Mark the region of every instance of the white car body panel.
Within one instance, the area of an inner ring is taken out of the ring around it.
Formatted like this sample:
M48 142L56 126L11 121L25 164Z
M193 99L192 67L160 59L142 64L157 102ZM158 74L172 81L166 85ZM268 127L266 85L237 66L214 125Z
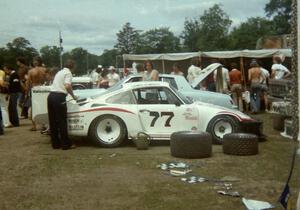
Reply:
M138 133L142 131L148 134L155 139L169 139L172 133L178 131L205 131L210 120L214 117L221 114L232 115L240 121L252 120L250 117L236 110L229 109L215 105L199 102L195 102L191 104L185 104L183 100L170 87L168 83L164 82L137 82L124 84L122 89L106 93L95 99L89 98L79 103L73 100L67 101L68 111L68 123L69 135L80 136L88 136L90 125L97 117L104 115L114 115L120 118L126 126L128 137L132 138L136 137ZM137 104L135 98L135 104L116 104L108 103L107 99L121 93L127 92L133 95L132 91L137 89L152 88L166 88L182 102L182 105L168 104ZM47 115L46 98L49 92L49 88L43 87L37 87L33 89L33 119L38 123L46 123L39 120ZM156 114L158 118L153 122Z

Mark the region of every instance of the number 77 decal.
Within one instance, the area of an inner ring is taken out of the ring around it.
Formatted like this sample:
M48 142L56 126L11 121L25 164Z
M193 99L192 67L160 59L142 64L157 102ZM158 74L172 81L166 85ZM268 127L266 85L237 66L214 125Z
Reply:
M174 113L172 112L161 112L161 114L158 113L160 112L152 112L151 110L150 115L150 116L154 117L152 121L151 122L150 127L154 127L156 122L160 115L161 117L165 116L169 116L166 121L164 126L167 127L171 127L170 122L173 117L174 117Z

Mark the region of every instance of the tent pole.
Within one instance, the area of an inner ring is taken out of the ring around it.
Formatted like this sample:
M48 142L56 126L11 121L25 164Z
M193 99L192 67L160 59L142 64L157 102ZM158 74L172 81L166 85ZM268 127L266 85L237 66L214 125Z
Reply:
M165 63L163 59L162 61L163 73L164 75L165 73Z
M243 84L245 88L246 86L246 80L244 66L244 61L243 57L240 57L240 68L244 82Z

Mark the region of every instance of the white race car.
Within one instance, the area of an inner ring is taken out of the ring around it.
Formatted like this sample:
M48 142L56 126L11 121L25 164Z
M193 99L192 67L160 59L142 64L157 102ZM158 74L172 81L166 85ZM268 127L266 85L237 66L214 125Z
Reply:
M262 124L241 112L210 104L198 102L192 102L167 83L163 82L135 82L125 84L120 89L106 92L102 95L95 98L89 98L79 102L72 101L68 102L68 127L70 135L79 136L88 136L92 141L101 146L106 147L116 147L122 144L126 138L135 138L139 132L145 132L154 139L161 140L169 140L172 133L178 131L207 131L211 133L213 138L214 143L221 143L224 135L229 133L240 132L253 133L262 138Z

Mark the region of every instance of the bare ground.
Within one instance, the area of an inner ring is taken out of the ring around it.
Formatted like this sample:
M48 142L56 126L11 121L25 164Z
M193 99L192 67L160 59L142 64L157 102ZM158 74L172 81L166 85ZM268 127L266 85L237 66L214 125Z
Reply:
M179 209L222 210L245 209L240 198L236 198L218 195L214 187L214 183L188 184L181 182L180 178L167 176L163 171L156 168L157 164L172 161L182 161L202 167L193 167L193 174L206 177L220 178L227 176L233 176L242 180L233 184L234 188L247 198L262 200L276 203L286 181L293 149L292 141L285 139L272 129L270 114L256 116L264 120L264 132L268 137L268 141L259 144L259 155L246 157L223 155L221 146L213 146L213 157L205 159L187 160L170 157L169 145L156 145L145 151L138 151L130 144L121 148L107 149L96 147L89 143L87 139L73 139L78 146L75 150L64 151L51 149L48 136L42 135L38 132L29 132L30 124L27 120L21 121L22 126L18 128L7 129L5 135L0 137L0 210L48 210L99 209L104 210L133 209L141 210L146 209L156 210ZM300 185L299 174L299 160L297 160L294 174L290 184L294 195L294 202ZM282 209L278 205L277 209Z

